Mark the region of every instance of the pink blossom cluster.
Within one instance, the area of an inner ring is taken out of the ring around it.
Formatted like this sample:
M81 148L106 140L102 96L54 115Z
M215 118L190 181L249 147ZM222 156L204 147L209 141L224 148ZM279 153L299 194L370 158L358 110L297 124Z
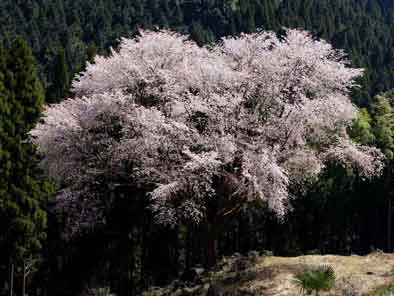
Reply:
M30 133L44 156L43 165L51 176L55 178L63 189L58 201L66 209L76 212L74 223L92 222L92 215L104 220L100 209L105 203L100 196L100 181L103 175L114 189L120 179L132 188L145 188L152 201L159 221L163 223L175 223L184 218L199 222L205 218L209 201L223 195L230 200L242 202L261 197L278 216L285 215L290 183L302 184L304 179L317 176L327 162L335 160L369 178L382 172L382 155L377 149L359 146L352 142L346 131L357 114L357 109L349 100L349 92L363 71L349 67L345 55L324 41L315 39L306 32L288 29L286 36L279 38L270 31L225 38L214 47L199 47L185 36L169 31L141 31L140 36L133 39L122 39L119 48L107 56L99 56L73 82L74 97L46 108L43 121Z

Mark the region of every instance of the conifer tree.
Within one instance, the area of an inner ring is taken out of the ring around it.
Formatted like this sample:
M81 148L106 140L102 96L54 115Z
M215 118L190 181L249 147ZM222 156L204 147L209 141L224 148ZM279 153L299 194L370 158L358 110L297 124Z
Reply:
M204 29L200 22L196 22L192 24L191 31L191 37L198 45L202 45L212 43L215 39L212 33L213 32L208 29Z
M95 56L97 55L97 48L95 44L93 43L89 45L87 49L87 61L90 63L94 63Z
M70 82L68 69L65 52L63 48L60 48L58 52L54 69L54 78L52 86L49 90L48 96L51 102L57 102L62 99L63 99L67 96Z
M13 44L9 52L0 54L0 105L0 217L0 251L2 255L0 264L3 268L2 272L7 272L13 263L16 271L20 270L26 261L38 256L42 243L45 238L46 218L45 205L51 191L51 185L40 177L40 172L37 165L34 146L27 139L27 133L36 123L44 102L43 88L37 76L37 72L34 58L30 49L25 41L17 39ZM0 286L4 286L1 280L8 281L9 276L0 275Z

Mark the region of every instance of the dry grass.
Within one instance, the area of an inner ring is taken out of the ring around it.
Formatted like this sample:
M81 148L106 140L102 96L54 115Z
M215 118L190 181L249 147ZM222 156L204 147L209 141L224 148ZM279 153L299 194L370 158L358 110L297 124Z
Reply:
M333 267L336 277L336 283L334 289L320 295L366 295L380 286L394 283L394 254L374 253L367 256L339 256L329 255L321 256L315 255L295 257L290 258L286 257L260 257L255 268L257 271L270 270L270 273L264 273L272 276L261 277L257 275L254 279L244 284L249 291L256 295L300 295L299 291L295 286L293 282L294 274L299 271L303 270L304 266L310 266L329 265Z
M167 295L177 295L204 296L208 295L223 296L242 296L246 295L256 296L260 295L269 296L279 296L302 295L294 282L294 275L309 266L329 265L334 269L336 278L335 286L330 292L322 292L319 296L383 296L394 295L394 294L381 294L385 287L394 284L394 254L388 254L378 252L365 256L356 256L312 255L296 257L286 257L264 256L251 259L244 257L225 258L217 270L205 274L200 285L181 290L173 289L169 287L151 291L144 295Z

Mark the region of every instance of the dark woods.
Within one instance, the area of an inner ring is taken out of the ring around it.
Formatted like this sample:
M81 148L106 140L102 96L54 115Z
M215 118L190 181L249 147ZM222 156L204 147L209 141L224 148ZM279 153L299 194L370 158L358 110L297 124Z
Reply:
M39 63L40 75L46 87L48 102L54 102L67 95L70 79L84 68L86 59L91 61L96 52L103 53L111 46L115 45L121 36L131 36L140 28L173 28L184 33L188 33L200 44L210 43L225 35L253 32L257 29L280 31L283 27L299 27L312 31L318 36L328 40L337 48L343 48L351 57L354 64L367 69L361 83L364 87L355 94L356 101L363 106L367 106L374 94L390 89L394 87L393 71L394 55L392 50L394 43L394 34L392 28L394 17L394 9L391 1L375 0L316 1L312 0L283 1L271 0L142 0L136 1L114 0L85 1L55 0L38 0L21 1L3 0L0 4L0 38L6 45L11 43L15 35L20 35L28 40Z

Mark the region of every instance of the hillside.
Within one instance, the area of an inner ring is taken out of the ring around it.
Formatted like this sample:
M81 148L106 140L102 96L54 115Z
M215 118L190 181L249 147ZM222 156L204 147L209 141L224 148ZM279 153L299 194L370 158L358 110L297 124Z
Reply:
M243 257L239 255L223 259L216 271L205 274L199 281L199 285L187 285L179 282L162 289L152 289L143 296L178 295L192 295L197 296L214 295L219 296L264 295L268 296L272 295L279 296L302 295L294 282L294 275L311 266L329 265L333 267L336 277L335 286L331 291L322 293L320 295L365 295L376 296L393 294L382 294L394 281L394 255L377 252L366 256L355 256L314 255L295 257L253 256L253 251L249 257Z
M136 1L116 0L85 1L77 0L37 0L21 1L5 0L0 2L0 38L7 46L16 35L21 35L28 40L40 64L40 73L46 87L49 101L58 100L57 96L66 96L65 92L58 92L59 87L66 90L74 74L84 68L85 61L92 58L96 52L104 52L111 46L115 45L120 37L132 35L140 28L170 28L187 33L201 44L209 43L223 36L243 32L252 32L259 28L278 31L283 27L303 27L332 42L336 47L345 49L356 66L367 68L364 78L361 82L363 89L355 94L356 101L361 105L368 105L370 97L384 90L388 90L394 87L394 31L393 27L394 13L391 1L371 0L337 0L333 1L297 0L245 0L241 1L225 0L140 0ZM59 82L57 72L64 48L68 76Z

